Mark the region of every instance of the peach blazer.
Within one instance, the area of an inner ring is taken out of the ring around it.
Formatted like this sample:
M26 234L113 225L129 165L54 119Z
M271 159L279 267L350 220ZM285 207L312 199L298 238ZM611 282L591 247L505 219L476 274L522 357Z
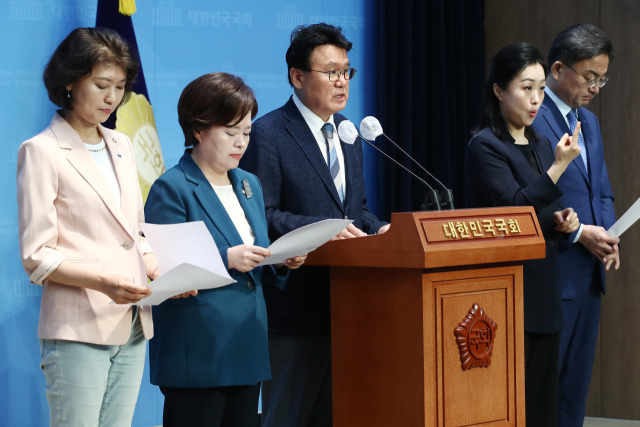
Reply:
M99 291L56 283L46 278L64 261L68 260L94 271L131 277L136 284L147 284L143 253L152 251L139 231L139 223L144 221L143 203L133 154L132 143L126 135L98 126L113 160L121 192L121 206L117 205L115 197L107 181L79 136L57 112L49 126L40 134L22 143L18 152L17 185L20 251L23 265L32 283L43 286L38 332L40 339L60 339L106 345L122 345L129 339L132 317L132 306L111 304L111 299ZM154 335L150 306L140 306L140 316L145 337L149 339Z

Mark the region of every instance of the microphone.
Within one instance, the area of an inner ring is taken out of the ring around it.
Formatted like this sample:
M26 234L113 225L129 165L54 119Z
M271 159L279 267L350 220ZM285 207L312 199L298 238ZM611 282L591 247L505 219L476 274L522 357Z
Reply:
M358 137L397 165L401 167L428 188L427 197L423 205L423 210L441 210L437 192L424 180L419 177L369 141L361 136L353 123L348 120L343 120L338 127L338 134L340 139L346 143L350 144L354 144L356 139Z
M375 117L369 116L363 119L360 126L361 131L364 138L374 141L378 136L382 135L419 167L430 177L440 185L445 191L440 195L439 200L440 206L446 209L454 210L453 197L451 190L445 186L410 155L384 133L380 123ZM425 208L423 204L423 210L430 210Z

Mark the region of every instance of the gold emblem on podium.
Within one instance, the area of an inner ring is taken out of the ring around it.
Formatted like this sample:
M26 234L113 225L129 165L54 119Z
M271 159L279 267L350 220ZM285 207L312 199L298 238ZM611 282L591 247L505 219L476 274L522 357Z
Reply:
M489 367L491 364L491 360L496 333L497 325L484 311L476 302L469 311L465 318L461 321L454 331L459 350L462 370L467 370L480 367Z

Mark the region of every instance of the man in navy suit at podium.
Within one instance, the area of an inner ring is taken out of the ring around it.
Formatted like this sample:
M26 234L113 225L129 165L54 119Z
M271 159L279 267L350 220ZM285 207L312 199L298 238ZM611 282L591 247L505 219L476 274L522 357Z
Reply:
M381 221L367 208L363 172L363 153L360 139L354 144L343 143L338 136L337 127L346 117L336 113L345 108L349 93L349 81L356 75L347 56L353 45L344 36L340 28L322 23L294 29L286 56L290 83L295 93L284 106L265 115L253 124L250 143L240 163L240 167L257 175L262 183L270 240L274 241L281 236L304 225L331 218L350 218L354 222L336 237L340 239L353 238L387 231L390 225ZM328 267L307 266L291 272L284 290L265 286L264 291L268 314L270 355L273 379L262 384L262 425L268 427L332 426L331 363L330 284Z
M616 222L613 204L613 195L603 154L603 146L598 118L585 107L608 81L606 74L613 55L612 43L602 31L590 24L579 24L560 33L552 43L548 58L550 70L546 80L545 98L532 127L536 132L545 136L551 141L556 141L566 133L572 134L578 120L581 124L579 143L582 154L574 159L557 183L563 194L562 200L565 207L572 207L578 215L581 225L559 249L559 261L561 278L565 329L561 332L560 355L560 402L559 425L563 427L581 427L583 423L599 325L601 296L605 291L604 269L608 270L612 263L619 267L618 239L608 236L605 231Z

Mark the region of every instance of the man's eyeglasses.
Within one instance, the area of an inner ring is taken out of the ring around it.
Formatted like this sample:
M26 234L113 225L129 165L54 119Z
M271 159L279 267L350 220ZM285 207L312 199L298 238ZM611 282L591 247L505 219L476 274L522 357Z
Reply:
M601 88L608 82L609 78L608 76L604 76L589 78L581 74L574 69L570 66L566 64L568 68L569 68L582 77L586 80L587 80L588 88L594 88L597 84L599 88Z
M353 68L347 68L342 70L333 69L329 71L310 70L312 71L322 73L328 75L330 81L334 82L340 79L341 76L344 76L345 80L351 80L354 76L357 70Z

